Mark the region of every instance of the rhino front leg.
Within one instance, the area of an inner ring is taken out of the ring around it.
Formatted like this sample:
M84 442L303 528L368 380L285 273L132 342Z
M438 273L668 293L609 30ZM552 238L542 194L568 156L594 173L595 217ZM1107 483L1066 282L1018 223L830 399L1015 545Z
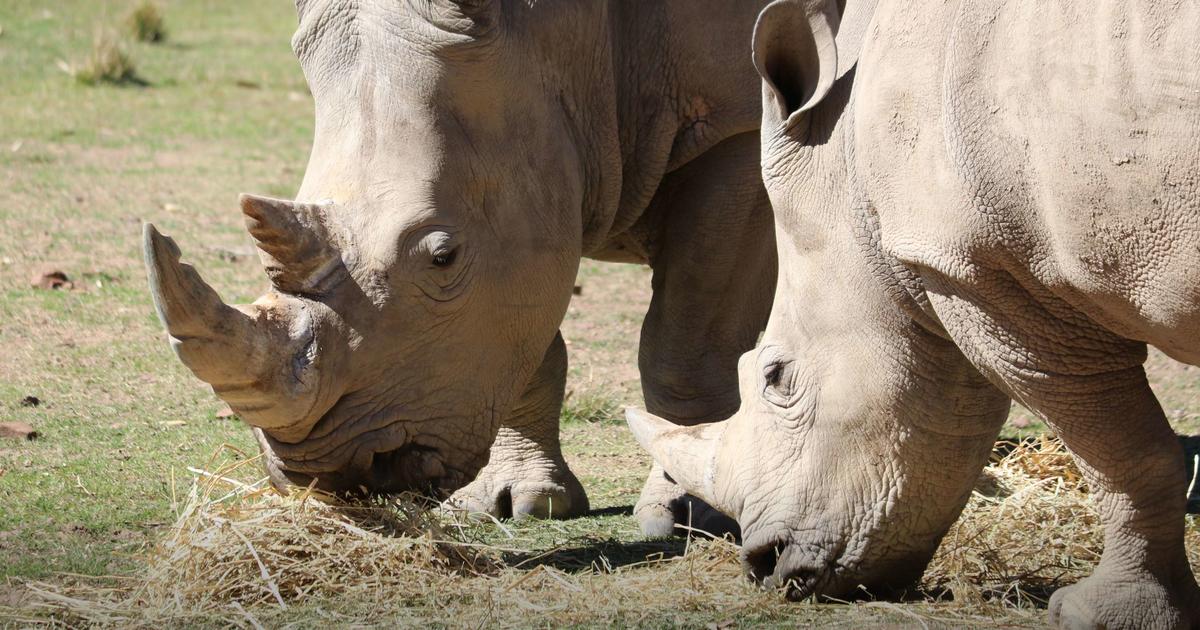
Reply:
M667 178L653 211L662 212L663 246L651 256L653 298L640 335L639 365L647 410L674 423L688 425L724 420L737 410L740 402L737 378L738 357L753 347L769 316L776 279L776 257L773 216L760 175L758 133L754 132L730 138ZM649 536L665 536L683 532L676 525L689 526L718 536L739 531L735 521L685 493L654 464L634 510L642 531Z
M1033 296L1008 274L996 273L971 289L930 281L931 300L946 328L972 362L1014 398L1043 418L1058 434L1076 458L1097 503L1105 530L1105 549L1092 576L1056 592L1049 603L1051 624L1066 628L1200 628L1200 591L1190 568L1184 546L1186 482L1182 449L1146 379L1142 365L1146 356L1146 345L1116 336L1041 288Z
M1050 622L1063 628L1200 628L1200 591L1189 565L1184 545L1186 482L1182 450L1145 378L1141 365L1110 373L1071 378L1065 389L1070 400L1040 398L1027 401L1048 411L1046 417L1073 453L1094 493L1105 528L1105 547L1100 564L1091 577L1055 592L1050 602Z
M588 499L582 486L563 458L559 438L559 419L564 393L567 369L567 352L561 335L556 335L540 367L517 405L502 425L492 446L489 461L473 482L456 492L446 504L453 509L484 513L499 517L571 518L582 515L589 510Z

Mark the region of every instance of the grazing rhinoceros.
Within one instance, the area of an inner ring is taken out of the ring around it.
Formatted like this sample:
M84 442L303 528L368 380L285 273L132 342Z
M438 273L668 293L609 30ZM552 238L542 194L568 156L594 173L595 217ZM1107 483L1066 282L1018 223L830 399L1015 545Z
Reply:
M735 358L752 347L768 316L775 278L773 222L758 163L759 81L745 50L763 0L576 1L428 0L301 0L294 46L315 99L316 127L313 152L296 202L243 195L240 203L274 288L251 306L228 307L180 257L173 241L146 227L146 257L157 308L181 360L255 429L275 480L337 488L458 490L457 505L498 514L571 516L587 510L587 496L561 456L557 430L568 359L558 329L566 310L581 256L651 265L654 296L643 329L640 358L646 402L655 411L683 424L722 419L738 407ZM670 533L682 493L659 472L653 472L637 509L648 534Z
M764 79L763 168L777 223L780 278L770 322L758 347L740 359L741 409L725 422L681 429L633 409L627 416L640 441L685 489L740 520L746 570L759 579L788 586L791 596L853 596L861 585L876 597L913 584L963 507L1013 399L1042 416L1073 451L1095 494L1107 536L1103 558L1092 576L1053 595L1051 620L1066 627L1184 627L1200 625L1200 594L1183 550L1184 484L1182 452L1142 371L1148 343L1184 362L1200 364L1200 11L1198 2L1127 2L1123 0L880 2L861 48L858 42L871 3L849 2L845 16L819 0L780 0L765 9L756 28L753 54Z

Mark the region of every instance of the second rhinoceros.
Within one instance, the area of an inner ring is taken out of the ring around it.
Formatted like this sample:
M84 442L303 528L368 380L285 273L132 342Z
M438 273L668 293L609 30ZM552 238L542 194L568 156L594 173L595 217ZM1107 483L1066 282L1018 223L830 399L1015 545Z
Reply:
M147 226L145 253L157 308L181 360L254 428L275 480L339 489L457 491L456 505L497 514L573 516L587 510L586 494L560 455L557 426L566 373L566 349L558 329L567 308L581 256L651 265L654 296L643 326L640 354L646 403L661 415L686 425L725 417L738 402L733 359L752 346L767 318L775 280L773 222L758 166L758 79L744 51L763 0L706 1L298 0L300 24L292 42L314 96L317 122L311 158L296 202L244 195L240 203L274 288L250 306L228 306L184 263L174 242ZM654 470L636 510L646 532L666 535L683 507L680 490Z
M908 588L918 577L968 499L1013 399L1043 417L1072 451L1093 491L1106 534L1104 553L1093 575L1056 592L1049 603L1052 622L1071 628L1183 628L1200 626L1200 592L1185 554L1183 453L1143 372L1148 343L1191 365L1200 361L1200 3L1109 0L963 0L877 3L849 0L842 15L831 0L780 0L764 10L755 34L755 56L764 79L763 168L776 211L781 273L772 317L760 345L741 359L742 408L727 421L683 429L631 410L634 431L677 482L740 520L746 570L759 579L787 586L791 596L881 596Z

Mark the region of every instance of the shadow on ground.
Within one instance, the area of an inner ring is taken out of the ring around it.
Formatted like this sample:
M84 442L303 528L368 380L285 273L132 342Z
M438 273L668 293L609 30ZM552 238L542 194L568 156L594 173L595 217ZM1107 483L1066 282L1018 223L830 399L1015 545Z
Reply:
M533 569L544 565L567 572L590 571L607 571L638 564L663 560L683 556L688 543L682 538L671 538L632 542L627 542L611 539L595 540L583 545L557 548L542 552L522 553L506 553L501 560L512 568Z

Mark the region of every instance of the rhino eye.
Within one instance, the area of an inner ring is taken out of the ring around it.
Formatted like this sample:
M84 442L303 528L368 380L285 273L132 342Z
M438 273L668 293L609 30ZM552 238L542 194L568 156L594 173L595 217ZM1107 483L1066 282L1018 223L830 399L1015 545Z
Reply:
M432 263L435 267L444 268L451 266L455 261L457 257L457 249L435 254L432 259Z
M762 372L761 391L764 399L775 406L787 408L793 405L797 387L795 363L790 357L782 356L781 353L771 352L773 356L763 357L767 359L762 363Z
M777 388L780 384L784 375L785 367L784 363L772 363L765 368L764 376L767 387Z

